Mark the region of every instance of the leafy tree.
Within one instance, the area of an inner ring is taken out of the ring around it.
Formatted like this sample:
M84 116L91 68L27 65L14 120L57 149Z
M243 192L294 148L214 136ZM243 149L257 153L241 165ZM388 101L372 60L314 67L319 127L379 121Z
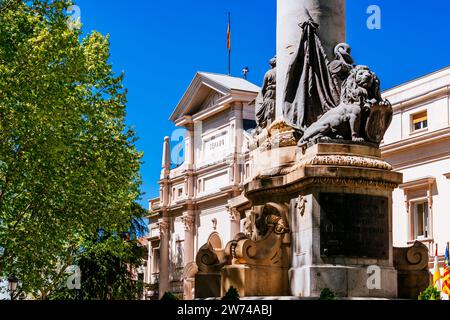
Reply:
M135 148L136 134L125 125L126 91L122 85L123 75L116 76L109 61L109 37L93 32L83 37L81 30L68 28L66 10L72 3L67 0L45 0L23 1L12 0L0 12L0 276L4 277L13 272L19 277L21 290L45 300L65 274L66 267L72 264L82 248L90 252L89 241L97 237L100 226L106 234L113 235L128 227L134 203L139 197L140 178L139 173L141 154ZM101 247L110 246L113 239L94 250L102 251ZM127 255L124 247L120 255Z
M129 300L140 299L142 295L144 287L143 279L137 277L136 271L141 265L147 253L146 248L139 244L138 237L147 229L143 218L147 212L136 204L136 209L130 223L131 230L118 234L109 234L99 229L98 237L82 248L75 258L76 264L81 268L81 289L78 291L69 289L64 281L61 282L56 290L51 294L50 299L61 300L74 300L78 299L89 300Z

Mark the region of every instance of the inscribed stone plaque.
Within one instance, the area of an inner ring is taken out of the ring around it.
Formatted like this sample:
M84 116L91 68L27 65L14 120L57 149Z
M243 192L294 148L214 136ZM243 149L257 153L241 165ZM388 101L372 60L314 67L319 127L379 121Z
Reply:
M353 194L337 193L321 193L319 196L319 201L321 208L321 255L326 256L336 256L355 257L377 259L388 259L388 244L389 240L388 227L388 199L384 197Z

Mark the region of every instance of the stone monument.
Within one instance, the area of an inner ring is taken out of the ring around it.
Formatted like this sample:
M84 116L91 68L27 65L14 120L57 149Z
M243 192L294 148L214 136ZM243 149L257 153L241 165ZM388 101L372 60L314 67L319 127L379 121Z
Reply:
M392 167L381 159L379 145L392 119L392 108L389 102L382 99L380 93L380 80L368 67L354 64L351 54L350 46L345 43L345 0L306 0L302 1L278 0L277 60L277 95L276 120L268 129L267 141L253 144L253 155L256 171L252 181L245 186L245 195L254 206L261 206L271 202L289 207L288 222L291 233L290 268L289 272L290 294L297 296L318 296L323 288L331 288L338 296L353 297L397 297L397 272L394 267L392 239L392 192L402 181L402 175L392 171ZM379 287L368 285L370 270L375 266L380 278Z
M253 162L253 175L244 188L244 194L252 209L245 222L245 233L239 235L224 248L225 258L217 261L228 261L221 268L221 291L222 295L232 286L237 288L242 296L287 295L304 297L319 296L323 288L329 288L341 297L369 297L396 298L399 294L397 284L410 276L410 271L415 270L418 281L423 281L422 263L410 258L411 254L424 249L411 248L398 249L394 255L392 232L392 192L402 181L402 175L393 171L391 165L382 160L379 146L392 119L393 110L389 101L382 99L379 78L368 66L354 64L349 45L345 43L345 0L278 0L277 41L277 66L265 77L264 84L270 77L271 85L264 85L257 102L258 127L249 145ZM273 107L273 94L276 94L275 114L266 111ZM410 288L409 293L415 293L414 288ZM396 266L401 270L399 278Z
M261 206L255 206L253 214L257 217L248 217L250 222L246 221L246 230L245 234L238 234L236 238L227 245L226 251L232 259L232 264L224 267L221 272L222 277L222 297L230 287L236 288L239 292L240 296L272 296L289 295L289 287L288 274L290 262L290 232L288 224L288 207L284 205L275 203L268 203ZM252 234L256 236L251 238Z

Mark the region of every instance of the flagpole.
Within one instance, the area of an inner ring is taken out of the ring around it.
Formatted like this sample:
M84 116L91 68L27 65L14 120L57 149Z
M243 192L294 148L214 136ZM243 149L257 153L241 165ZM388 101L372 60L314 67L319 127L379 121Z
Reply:
M229 11L228 14L228 76L231 76L231 15Z

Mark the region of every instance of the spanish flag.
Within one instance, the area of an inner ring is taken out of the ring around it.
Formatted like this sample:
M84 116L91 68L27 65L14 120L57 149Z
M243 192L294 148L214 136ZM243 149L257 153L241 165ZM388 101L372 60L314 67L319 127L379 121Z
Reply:
M441 286L440 279L441 281L441 276L438 258L438 246L436 243L436 248L434 262L434 267L433 280L433 284L440 290L441 290Z
M450 295L450 274L449 255L449 243L447 243L447 245L445 253L444 272L443 278L442 289L443 293Z

